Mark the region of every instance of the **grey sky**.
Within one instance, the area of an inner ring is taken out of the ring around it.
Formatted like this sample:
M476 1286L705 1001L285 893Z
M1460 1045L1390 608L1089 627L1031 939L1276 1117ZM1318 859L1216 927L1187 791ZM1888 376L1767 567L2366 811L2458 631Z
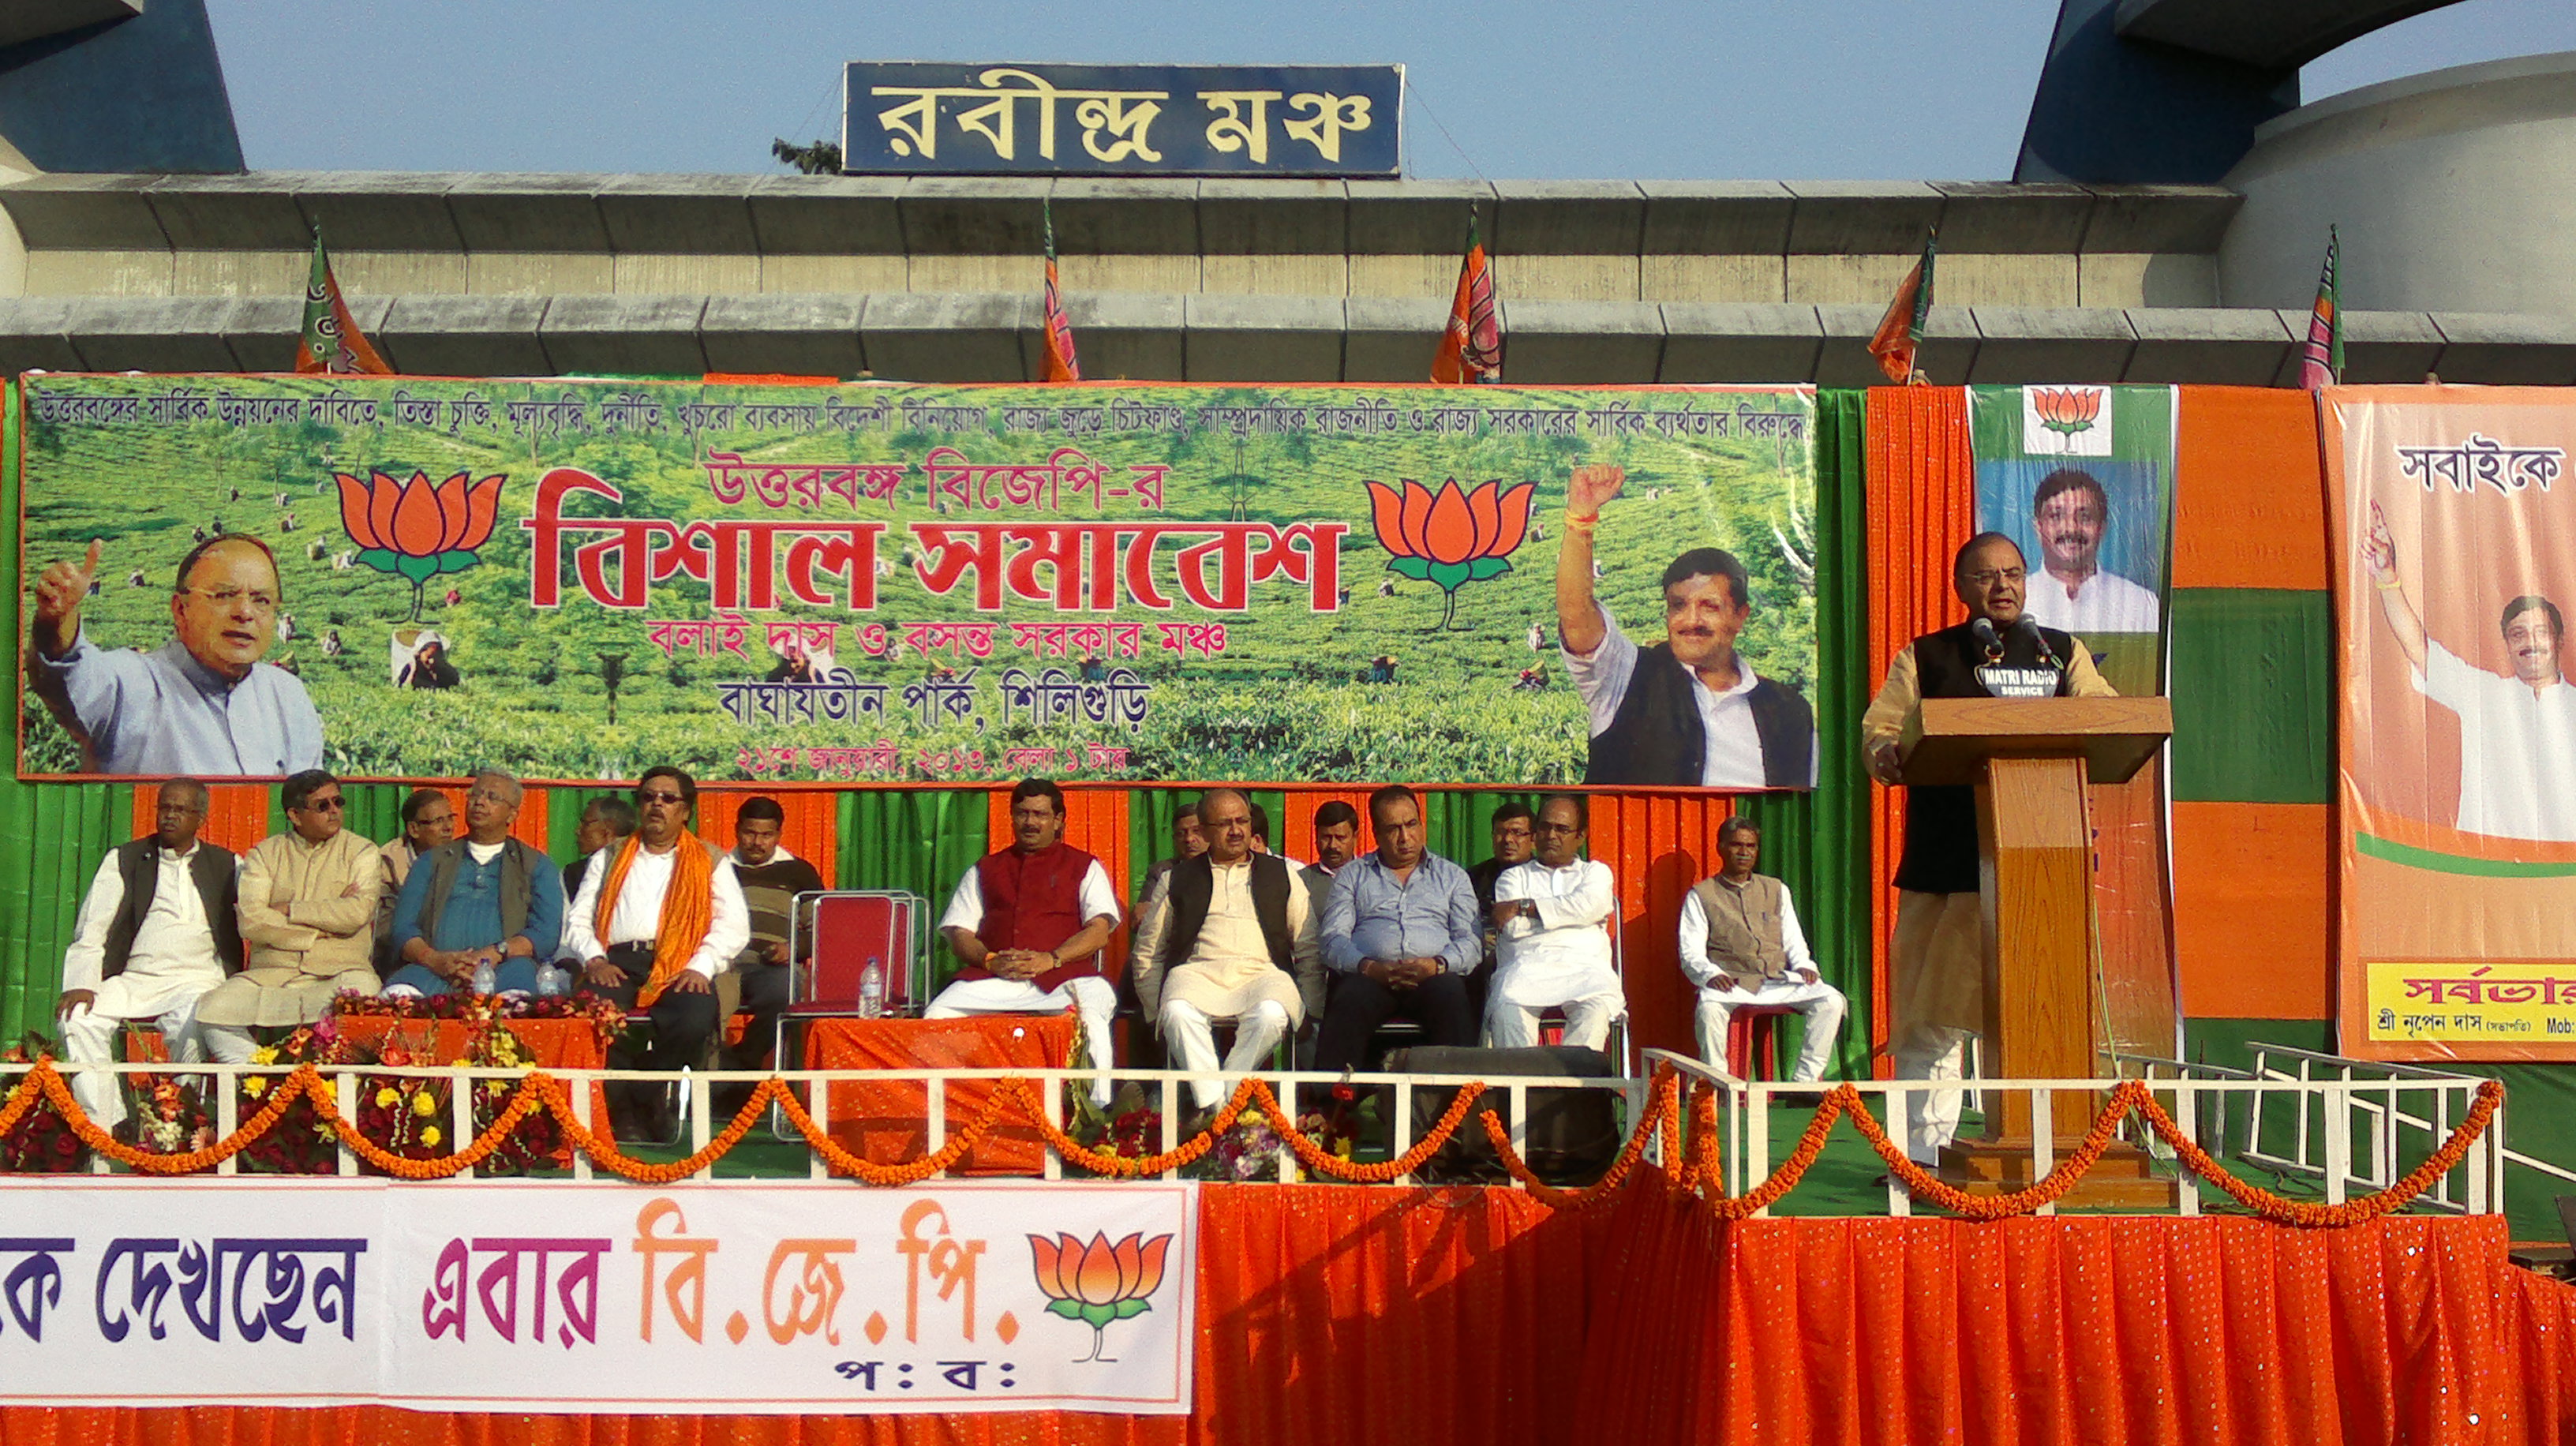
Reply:
M838 135L839 63L854 59L1406 64L1417 103L1408 119L1408 170L1419 177L1985 179L2009 174L2057 0L1735 0L1731 3L1336 3L1319 0L1157 0L1109 6L1038 6L1024 0L858 5L806 0L626 0L209 0L247 159L254 168L609 172L774 171L769 141ZM2309 68L2302 81L2308 99L2405 74L2507 55L2576 48L2576 4L2568 0L2467 0L2363 39Z

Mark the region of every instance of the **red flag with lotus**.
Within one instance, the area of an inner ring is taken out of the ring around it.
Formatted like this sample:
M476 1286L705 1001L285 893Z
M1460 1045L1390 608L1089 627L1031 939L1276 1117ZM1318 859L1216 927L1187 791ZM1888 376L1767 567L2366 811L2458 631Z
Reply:
M1934 291L1937 234L1929 234L1922 255L1900 285L1869 344L1869 350L1890 380L1902 384L1919 379L1917 353L1926 329Z
M1051 204L1041 203L1044 222L1044 352L1042 380L1049 383L1081 381L1072 330L1062 304L1051 218Z

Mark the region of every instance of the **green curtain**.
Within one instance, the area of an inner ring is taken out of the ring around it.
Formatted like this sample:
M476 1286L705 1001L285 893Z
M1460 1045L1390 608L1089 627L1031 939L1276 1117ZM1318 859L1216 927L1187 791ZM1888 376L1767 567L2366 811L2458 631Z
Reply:
M1827 389L1818 393L1815 448L1817 481L1815 529L1818 669L1815 703L1820 751L1818 786L1811 794L1750 794L1739 801L1739 811L1763 828L1764 871L1776 873L1791 888L1804 932L1824 978L1845 993L1851 1003L1833 1069L1846 1076L1867 1077L1870 1072L1872 977L1869 781L1859 765L1858 724L1870 695L1865 640L1864 391Z

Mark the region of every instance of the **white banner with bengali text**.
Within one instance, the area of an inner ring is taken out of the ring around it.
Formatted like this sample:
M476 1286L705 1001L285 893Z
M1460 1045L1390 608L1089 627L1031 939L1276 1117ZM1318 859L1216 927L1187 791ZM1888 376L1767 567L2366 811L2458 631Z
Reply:
M0 1178L0 1404L28 1406L320 1405L370 1402L432 1410L633 1414L1081 1411L1175 1415L1191 1409L1197 1188L1189 1183L959 1183L893 1191L834 1185L425 1184L290 1178L156 1181Z

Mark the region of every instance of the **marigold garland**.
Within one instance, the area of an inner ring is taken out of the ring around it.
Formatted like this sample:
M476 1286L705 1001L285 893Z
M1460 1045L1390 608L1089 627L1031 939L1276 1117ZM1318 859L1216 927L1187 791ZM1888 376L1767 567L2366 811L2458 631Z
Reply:
M938 1150L896 1165L875 1165L835 1142L779 1076L761 1081L731 1121L701 1149L680 1160L658 1163L635 1159L579 1120L563 1082L537 1069L526 1071L492 1124L451 1156L420 1160L395 1155L367 1139L339 1112L334 1085L311 1062L294 1069L232 1134L196 1151L164 1156L120 1143L86 1116L50 1058L44 1058L0 1102L0 1135L13 1128L40 1099L50 1102L84 1144L140 1173L174 1175L209 1170L267 1134L296 1100L307 1098L338 1140L363 1160L403 1180L445 1179L472 1168L501 1146L525 1119L541 1110L555 1116L569 1143L603 1169L637 1183L668 1184L700 1172L735 1148L774 1101L800 1137L836 1172L879 1187L917 1183L959 1163L1016 1107L1060 1158L1100 1174L1123 1177L1158 1174L1202 1158L1247 1110L1267 1114L1282 1142L1314 1173L1356 1183L1386 1183L1418 1169L1446 1145L1489 1087L1479 1082L1460 1087L1440 1119L1401 1157L1372 1164L1350 1163L1297 1129L1264 1079L1245 1078L1203 1131L1158 1155L1129 1158L1091 1149L1049 1119L1038 1085L1017 1076L1000 1079L983 1109ZM1979 1221L2022 1215L2062 1199L2106 1151L2126 1115L2137 1112L2190 1170L2263 1218L2303 1228L2333 1228L2367 1221L2402 1207L2461 1164L2502 1103L2503 1088L2493 1079L2481 1084L2470 1109L2440 1148L2389 1189L2335 1206L2290 1200L2245 1182L2190 1139L2142 1080L2121 1081L2081 1143L2043 1178L2017 1192L1976 1196L1949 1185L1905 1156L1848 1082L1828 1091L1787 1159L1742 1197L1723 1194L1716 1090L1695 1078L1685 1099L1678 1071L1663 1065L1652 1076L1649 1102L1611 1166L1593 1185L1567 1190L1540 1181L1491 1109L1481 1112L1481 1125L1509 1174L1550 1207L1581 1208L1613 1194L1633 1173L1650 1138L1660 1141L1674 1187L1694 1192L1721 1218L1741 1220L1767 1208L1793 1190L1821 1153L1834 1124L1844 1115L1906 1188L1929 1203Z

